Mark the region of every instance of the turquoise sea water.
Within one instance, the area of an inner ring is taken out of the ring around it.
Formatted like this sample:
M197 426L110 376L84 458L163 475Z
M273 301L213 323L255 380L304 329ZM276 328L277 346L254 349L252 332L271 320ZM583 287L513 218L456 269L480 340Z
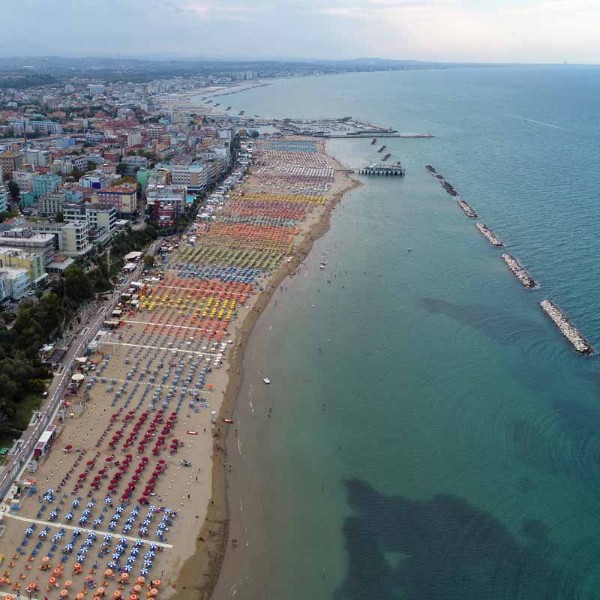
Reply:
M600 595L600 365L596 357L579 357L536 304L547 297L564 309L594 346L600 349L600 204L600 69L579 67L505 68L359 74L282 81L227 98L233 109L268 116L353 116L406 131L435 133L434 140L384 140L394 160L401 159L407 169L406 179L371 179L347 196L334 214L330 232L318 241L302 272L288 281L261 318L244 360L244 381L236 418L240 455L232 458L239 483L232 486L232 502L243 514L238 555L228 559L215 597L359 600L592 599ZM423 166L431 162L453 184L541 284L540 290L525 290L508 271L499 256ZM369 140L335 140L328 147L345 164L357 168L378 158ZM323 252L327 257L327 270L317 268ZM274 381L269 387L260 382L265 375Z

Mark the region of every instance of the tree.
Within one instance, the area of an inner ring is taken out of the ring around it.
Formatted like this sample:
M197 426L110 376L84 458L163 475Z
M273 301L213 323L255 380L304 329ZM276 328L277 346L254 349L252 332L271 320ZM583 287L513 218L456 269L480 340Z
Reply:
M144 266L148 268L152 268L154 266L155 262L155 260L153 256L151 255L146 255L144 258Z
M127 164L122 162L121 162L117 164L116 169L116 173L122 177L124 176L127 170Z
M256 130L252 130L250 134L250 138L251 137L255 139L259 137L260 133Z
M64 222L64 216L63 212L60 211L55 214L55 220L57 223L61 223Z
M74 179L78 181L84 174L82 170L76 167L73 167L73 169L71 175Z
M8 186L9 191L12 199L17 200L20 196L20 189L18 184L14 181L9 181Z

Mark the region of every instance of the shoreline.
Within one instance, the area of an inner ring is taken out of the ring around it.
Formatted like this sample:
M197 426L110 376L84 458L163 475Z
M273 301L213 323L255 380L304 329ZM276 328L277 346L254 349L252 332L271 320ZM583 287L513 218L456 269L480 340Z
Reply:
M214 436L212 468L212 493L205 520L196 538L196 549L193 555L186 560L179 572L177 590L171 597L175 600L188 600L190 590L196 599L209 600L218 584L229 548L229 535L232 499L228 493L229 485L226 466L227 451L231 438L229 434L230 428L226 428L221 436ZM324 236L330 229L332 212L347 193L363 184L349 176L345 168L333 154L328 152L323 141L314 137L315 142L322 144L322 150L335 164L335 177L343 183L342 189L334 192L316 221L310 226L302 240L294 250L291 262L282 264L259 296L251 311L241 323L236 342L228 362L227 384L217 421L232 417L236 408L243 376L242 367L245 351L256 324L280 285L303 263L310 253L316 240Z

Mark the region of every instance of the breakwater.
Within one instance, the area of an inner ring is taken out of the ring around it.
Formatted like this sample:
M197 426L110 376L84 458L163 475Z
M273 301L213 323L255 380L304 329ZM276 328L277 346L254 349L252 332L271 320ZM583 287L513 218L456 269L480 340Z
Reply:
M475 210L463 199L459 199L457 202L459 206L463 211L469 218L477 218L478 216Z
M552 320L563 335L573 346L577 352L584 354L589 354L593 352L593 348L559 308L549 300L544 300L539 303L542 309Z
M503 253L502 257L511 271L523 285L525 287L529 288L533 288L537 285L535 281L517 259L513 256L509 254Z
M437 179L448 194L454 197L458 196L458 193L454 187L439 173L437 171L432 165L426 165L426 169Z
M502 242L492 231L485 223L479 222L476 225L476 227L482 234L493 246L498 247L503 246Z

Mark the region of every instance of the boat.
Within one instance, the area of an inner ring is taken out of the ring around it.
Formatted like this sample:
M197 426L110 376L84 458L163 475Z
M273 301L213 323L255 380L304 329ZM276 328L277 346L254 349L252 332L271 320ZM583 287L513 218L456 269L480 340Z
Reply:
M378 151L378 153L379 153L383 152L386 148L386 146L384 145L380 147Z
M373 138L372 143L371 141L371 145L372 145L376 144L377 140L377 138Z
M270 384L271 383L270 379L266 378L263 378L263 382L266 384Z
M382 159L382 161L386 161L390 158L391 154L389 153L387 153Z
M223 418L223 422L228 424L232 424L235 422L232 419L228 418Z

